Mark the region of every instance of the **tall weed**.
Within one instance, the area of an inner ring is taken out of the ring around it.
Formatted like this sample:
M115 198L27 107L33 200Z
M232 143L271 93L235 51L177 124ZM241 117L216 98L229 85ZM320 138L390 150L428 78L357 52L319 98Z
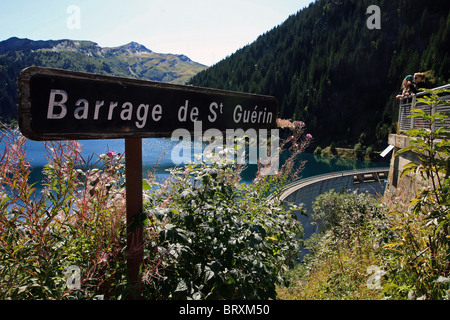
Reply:
M122 156L111 153L101 155L96 163L92 163L81 156L80 144L75 141L45 143L48 163L43 170L42 192L37 192L36 186L28 183L32 168L27 159L25 138L15 128L5 128L2 132L2 141L4 145L0 165L0 195L1 199L0 208L0 257L0 293L2 299L42 299L93 298L94 296L106 298L119 296L125 288L124 270L125 266L124 247L125 207L123 185L123 165ZM74 265L80 271L78 275L68 274ZM70 286L73 276L79 277L76 286Z

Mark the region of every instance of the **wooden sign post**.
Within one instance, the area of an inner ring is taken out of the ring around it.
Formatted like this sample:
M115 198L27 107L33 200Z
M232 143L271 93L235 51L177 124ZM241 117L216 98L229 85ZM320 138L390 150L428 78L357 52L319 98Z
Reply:
M143 231L142 226L138 220L142 211L143 202L142 185L142 138L125 138L125 159L126 193L127 245L128 253L127 258L128 274L130 281L130 287L138 289L135 291L139 292L140 283L139 280L139 268L143 261Z
M109 76L38 67L28 67L20 73L18 80L19 127L24 136L33 140L125 139L127 232L127 245L129 278L132 285L139 285L139 268L142 262L143 244L143 231L138 218L142 211L142 138L163 137L170 137L175 129L184 129L194 133L195 124L201 122L203 131L214 129L224 132L228 129L266 129L275 128L278 111L278 101L273 97L206 88L179 85Z

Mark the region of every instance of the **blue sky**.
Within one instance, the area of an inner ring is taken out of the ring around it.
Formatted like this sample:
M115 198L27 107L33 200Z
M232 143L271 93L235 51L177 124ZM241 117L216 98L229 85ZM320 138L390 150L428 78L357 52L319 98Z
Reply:
M313 2L312 0L164 0L112 0L104 1L82 0L0 0L0 42L13 36L35 40L63 39L86 40L93 41L104 47L114 47L134 41L139 42L154 52L184 54L195 61L208 65L214 64L247 44L251 43L260 35L285 21L288 17Z

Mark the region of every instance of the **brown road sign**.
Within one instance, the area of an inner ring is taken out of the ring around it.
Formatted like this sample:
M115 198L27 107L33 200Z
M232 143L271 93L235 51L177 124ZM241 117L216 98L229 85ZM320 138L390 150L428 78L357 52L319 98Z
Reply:
M195 121L202 121L202 131L212 128L222 131L229 129L266 129L275 128L278 111L278 102L274 97L229 91L124 78L38 67L29 67L21 71L18 79L19 113L19 125L23 134L33 140L96 139L127 138L170 137L175 129L183 128L193 133Z

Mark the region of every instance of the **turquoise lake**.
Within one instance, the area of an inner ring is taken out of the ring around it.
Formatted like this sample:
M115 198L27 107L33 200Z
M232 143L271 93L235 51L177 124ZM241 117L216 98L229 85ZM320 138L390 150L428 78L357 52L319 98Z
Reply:
M299 157L300 161L307 161L305 168L301 173L301 177L305 178L320 174L329 173L347 170L380 167L389 167L388 159L384 162L377 162L346 159L341 159L318 156L308 153L302 153ZM156 163L158 163L156 170L157 177L162 178L169 176L167 169L172 168L174 165L171 159L171 151L178 142L171 141L170 138L151 138L142 140L143 170L143 177L146 177L148 171L152 171ZM112 139L110 140L88 140L80 141L83 147L82 155L86 158L90 156L109 152L111 149L117 153L123 153L125 148L125 139ZM46 158L47 154L44 146L42 142L27 140L27 148L28 158L33 169L32 175L29 182L38 182L42 180L42 168L47 162ZM242 179L243 182L251 182L255 175L256 171L256 165L248 165L248 168L243 172ZM2 152L4 147L0 144L0 152Z

